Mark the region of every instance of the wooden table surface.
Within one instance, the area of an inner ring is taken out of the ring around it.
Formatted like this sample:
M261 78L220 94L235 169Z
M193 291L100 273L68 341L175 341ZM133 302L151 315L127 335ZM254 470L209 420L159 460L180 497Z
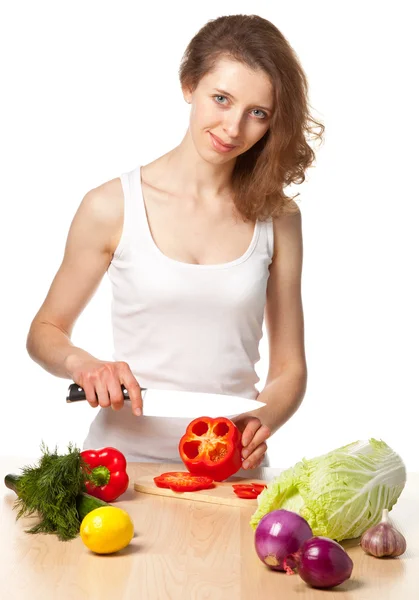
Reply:
M0 598L10 600L260 600L323 600L418 600L419 593L419 473L409 473L406 486L390 515L391 520L407 539L407 549L404 555L396 559L378 559L364 553L359 544L359 539L341 542L354 562L352 577L343 584L326 592L310 588L298 576L270 570L257 557L253 545L254 532L248 524L254 509L250 507L235 507L162 497L136 492L133 488L134 478L149 474L158 474L167 470L179 470L179 465L164 463L129 463L130 487L114 504L128 511L134 521L135 535L129 546L115 555L95 555L86 548L79 537L69 542L60 542L55 535L29 534L23 531L36 522L36 516L16 521L16 511L13 506L16 495L4 486L4 474L19 473L22 466L34 463L38 460L4 456L0 461ZM266 468L263 476L266 481L279 474L281 469Z

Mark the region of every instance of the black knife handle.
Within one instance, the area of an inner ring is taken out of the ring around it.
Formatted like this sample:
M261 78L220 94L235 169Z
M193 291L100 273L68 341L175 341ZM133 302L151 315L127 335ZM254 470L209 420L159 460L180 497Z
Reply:
M86 400L85 392L84 389L77 384L74 383L69 386L68 393L66 400L67 403L78 401ZM125 386L121 384L121 389L124 397L124 401L130 400L129 394ZM144 391L148 388L141 388L140 387L141 391Z

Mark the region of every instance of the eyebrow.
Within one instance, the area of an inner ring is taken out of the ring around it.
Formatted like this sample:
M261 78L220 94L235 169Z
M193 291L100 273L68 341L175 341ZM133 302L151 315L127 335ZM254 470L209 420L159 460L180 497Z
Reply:
M216 91L223 95L227 96L234 100L236 100L236 98L226 91L220 89L214 88L214 91ZM261 108L269 112L273 112L271 108L260 105L255 105L259 108Z

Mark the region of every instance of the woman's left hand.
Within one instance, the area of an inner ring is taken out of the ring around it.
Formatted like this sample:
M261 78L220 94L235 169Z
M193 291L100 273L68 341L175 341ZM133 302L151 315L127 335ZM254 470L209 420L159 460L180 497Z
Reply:
M260 419L256 417L247 415L243 415L236 418L232 419L235 424L242 433L242 455L245 460L242 464L242 468L247 469L252 469L258 467L262 462L266 452L267 448L266 440L270 437L271 433L270 429L262 423Z

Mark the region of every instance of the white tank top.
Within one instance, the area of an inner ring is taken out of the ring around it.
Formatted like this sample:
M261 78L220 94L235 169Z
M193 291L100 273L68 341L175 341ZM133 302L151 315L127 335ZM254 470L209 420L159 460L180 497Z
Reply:
M126 361L142 387L228 394L255 399L258 394L256 383L260 380L254 368L260 357L259 351L266 298L266 290L273 253L273 220L256 221L252 239L245 253L233 261L221 264L199 265L178 261L163 254L155 243L150 231L142 189L140 166L120 176L124 197L124 223L121 237L108 270L112 291L112 325L114 341L113 361ZM161 417L135 417L128 402L123 410L99 409L99 413L93 422L86 442L90 448L109 444L109 433L120 431L114 441L134 446L126 449L132 460L151 460L167 458L163 453L169 451L168 459L178 458L177 445L188 423L186 419L168 419L173 433L172 440L165 438L165 449L161 448L161 437L153 442L153 427L164 427ZM142 435L134 434L133 440L127 442L126 433L133 428ZM141 441L146 433L147 449ZM176 430L176 421L181 429Z

